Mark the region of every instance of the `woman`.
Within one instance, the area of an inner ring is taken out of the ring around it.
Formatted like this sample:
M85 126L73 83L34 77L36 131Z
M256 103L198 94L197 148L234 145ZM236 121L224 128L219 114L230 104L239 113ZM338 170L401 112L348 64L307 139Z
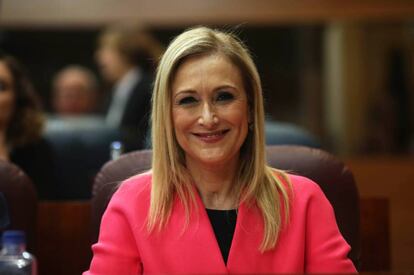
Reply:
M99 37L99 47L96 53L97 63L104 79L113 86L106 115L106 121L109 126L120 129L125 151L130 151L144 148L146 146L145 141L149 127L148 123L150 112L153 77L153 69L163 50L161 46L155 38L140 25L128 23L110 25Z
M39 198L44 199L51 199L55 197L53 174L54 172L51 151L48 145L41 137L44 121L40 108L38 99L21 65L12 56L0 53L0 158L14 163L20 167L32 180L37 190Z
M103 218L98 243L93 246L94 257L88 274L189 273L267 273L356 272L353 264L347 257L349 247L339 233L332 208L317 185L306 178L291 175L266 166L264 135L264 114L260 81L256 68L248 52L236 38L229 34L202 27L184 32L171 43L160 62L154 88L152 117L153 133L153 170L134 177L123 183L113 197Z

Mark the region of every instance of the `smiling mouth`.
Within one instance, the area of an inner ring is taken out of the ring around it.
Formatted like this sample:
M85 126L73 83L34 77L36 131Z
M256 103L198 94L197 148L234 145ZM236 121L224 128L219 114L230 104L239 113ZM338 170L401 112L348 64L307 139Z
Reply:
M208 133L193 133L193 135L194 135L203 141L208 143L212 143L220 141L225 135L227 133L231 130L227 129L226 130L216 131Z

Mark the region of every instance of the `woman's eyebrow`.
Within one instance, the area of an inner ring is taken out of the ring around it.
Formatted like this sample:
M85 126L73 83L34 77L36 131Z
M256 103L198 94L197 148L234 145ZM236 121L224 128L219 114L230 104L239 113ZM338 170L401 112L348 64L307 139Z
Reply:
M191 95L198 94L196 91L190 88L184 88L175 93L173 97L176 98L177 96L184 95ZM235 91L239 91L239 89L235 86L228 84L223 84L225 85L220 85L214 88L213 91L218 91L224 89L230 89Z
M197 94L197 92L193 90L189 89L183 89L185 90L180 90L180 91L174 94L174 98L178 97L176 96L185 95L190 95Z
M231 85L225 84L227 85L221 85L215 88L214 90L228 89L237 90L238 90L238 88L232 85Z

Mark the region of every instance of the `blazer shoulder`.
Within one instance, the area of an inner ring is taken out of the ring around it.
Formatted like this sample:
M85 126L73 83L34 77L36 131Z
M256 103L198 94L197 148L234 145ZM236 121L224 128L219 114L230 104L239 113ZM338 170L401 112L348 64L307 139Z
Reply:
M135 175L123 181L120 185L117 191L117 196L128 197L133 196L135 197L141 195L148 196L150 195L152 179L152 172L151 170L146 172Z
M324 198L325 197L324 193L321 188L317 183L310 179L306 177L298 175L288 174L290 182L291 182L293 192L295 197L299 196L302 198L309 199L313 197L320 198Z

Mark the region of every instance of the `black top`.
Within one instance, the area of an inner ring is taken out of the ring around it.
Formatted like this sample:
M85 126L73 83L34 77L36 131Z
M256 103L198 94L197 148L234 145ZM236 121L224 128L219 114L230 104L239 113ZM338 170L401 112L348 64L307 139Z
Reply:
M10 153L10 160L25 172L26 174L32 181L35 186L37 192L38 198L42 200L47 199L55 199L56 195L55 172L51 146L44 138L27 145L13 148L13 149Z
M237 210L220 210L206 209L216 237L216 239L220 248L223 259L227 265L227 261L230 248L235 229L237 216Z

